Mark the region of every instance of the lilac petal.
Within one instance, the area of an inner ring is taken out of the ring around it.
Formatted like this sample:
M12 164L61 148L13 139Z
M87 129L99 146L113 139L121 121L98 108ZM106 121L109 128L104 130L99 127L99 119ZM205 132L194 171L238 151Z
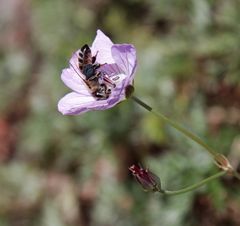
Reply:
M131 45L127 44L117 44L112 46L112 54L115 61L118 67L125 75L126 76L121 78L121 81L113 91L112 95L113 95L121 101L125 99L126 97L125 91L127 87L128 86L133 84L133 80L137 62L136 57L136 52L135 48Z
M111 49L113 58L114 58L115 62L127 76L130 84L132 83L134 73L135 73L137 63L136 54L136 50L133 45L127 44L114 44Z
M120 77L122 77L125 79L120 78L123 80L118 83L116 83L116 87L112 90L112 92L111 96L108 101L109 105L112 107L118 103L126 99L125 91L126 85L125 86L126 82L126 76L122 74L120 74Z
M92 49L92 53L94 56L97 52L97 59L96 61L101 64L107 63L109 64L114 63L113 56L112 58L111 48L113 45L112 41L100 30L97 30L97 34L95 39L92 44L91 51Z
M70 68L72 68L75 72L76 74L83 78L85 77L81 72L79 68L78 61L79 56L78 55L80 50L77 50L72 56L69 62Z
M80 92L87 89L86 85L76 72L71 68L67 68L62 71L61 78L65 85L69 87L71 89L76 92Z
M114 75L114 77L119 74L122 74L123 72L116 63L112 64L107 64L102 66L99 70L104 73L108 75L109 77L113 77Z
M64 115L72 115L81 114L88 111L93 110L103 110L109 108L107 101L108 100L102 100L96 101L96 99L89 93L86 90L81 93L78 93L72 92L64 96L58 103L58 110Z

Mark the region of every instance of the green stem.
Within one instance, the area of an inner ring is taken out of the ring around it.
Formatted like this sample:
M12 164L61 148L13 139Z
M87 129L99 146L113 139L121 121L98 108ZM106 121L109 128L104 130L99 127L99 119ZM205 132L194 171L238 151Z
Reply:
M174 191L164 190L162 190L159 192L165 195L176 195L185 193L193 190L198 188L203 185L213 180L226 174L228 172L226 171L221 171L217 173L197 183L182 189Z
M150 112L159 117L183 134L188 137L192 140L194 141L207 150L213 157L217 156L218 153L216 152L209 146L204 142L203 142L201 138L200 138L196 135L178 124L165 116L162 114L156 111L151 107L142 101L138 98L134 96L131 96L132 99L141 106L143 107Z
M233 173L233 177L234 175L239 181L240 179L240 174L236 171L231 172Z

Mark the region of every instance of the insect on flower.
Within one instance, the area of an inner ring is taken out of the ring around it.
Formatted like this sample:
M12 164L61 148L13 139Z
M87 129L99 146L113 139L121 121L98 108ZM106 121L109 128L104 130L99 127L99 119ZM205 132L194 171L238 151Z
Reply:
M82 73L84 76L84 78L80 77L82 76L76 70L76 73L78 73L79 77L82 78L88 87L91 93L97 100L106 99L110 96L111 92L111 88L115 87L115 83L109 79L105 73L98 70L98 69L105 64L102 64L96 63L96 60L97 52L95 56L92 56L92 54L91 50L87 44L85 44L81 49L81 51L79 51L79 56L78 60L79 64L79 68Z
M96 63L96 60L97 52L95 56L92 56L92 54L91 50L87 44L85 44L81 49L81 51L79 51L79 56L78 60L79 64L79 67L81 71L86 77L87 80L92 79L99 76L100 74L100 72L96 70L101 67L101 64Z
M98 29L97 35L91 47L86 44L80 49L75 52L69 62L69 68L67 68L62 71L61 78L66 85L74 91L64 96L58 103L58 109L62 114L75 115L80 114L92 110L104 110L112 107L126 99L128 87L133 85L133 81L137 63L136 58L136 51L132 44L113 44L111 40L102 32Z
M155 192L157 191L161 191L161 185L160 178L156 175L147 169L144 169L139 166L135 165L133 165L128 169L130 170L137 181L143 188L146 191L151 191Z

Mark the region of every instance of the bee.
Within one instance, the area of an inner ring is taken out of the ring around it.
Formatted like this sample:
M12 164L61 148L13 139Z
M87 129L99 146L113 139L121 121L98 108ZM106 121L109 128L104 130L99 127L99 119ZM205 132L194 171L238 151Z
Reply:
M81 50L78 55L80 56L78 58L79 68L86 78L86 80L93 80L97 77L99 77L101 73L98 71L97 70L103 65L96 63L97 52L95 56L92 56L92 54L91 50L87 44L83 45L85 46L82 46Z
M95 77L88 80L83 80L86 84L91 92L92 95L98 100L103 100L108 99L111 93L111 88L106 84L104 82L100 83L98 77Z
M79 76L85 83L88 87L92 95L98 100L103 100L109 98L109 97L111 93L111 87L115 87L115 85L108 76L104 73L98 70L98 69L105 64L102 64L96 63L96 59L97 55L93 56L91 50L87 44L85 44L81 49L81 50L78 54L78 65L80 70L85 77L86 78L83 78L77 73ZM75 68L73 67L76 72L77 72Z
M100 82L98 77L95 77L89 80L86 79L82 77L82 76L74 66L71 62L70 64L73 69L80 78L86 85L90 91L93 97L94 97L98 100L103 100L108 99L111 93L111 89L108 85L103 82Z
M76 73L89 89L89 90L93 97L97 99L98 100L103 100L108 99L111 93L111 85L104 81L109 77L107 75L102 72L97 71L97 69L102 65L98 64L94 64L96 59L93 59L97 56L94 56L92 60L90 61L89 62L89 58L85 57L81 58L84 60L81 63L80 61L77 69L77 65L70 63L71 66ZM87 47L87 54L89 57L89 51ZM82 73L83 74L79 73L79 68ZM86 65L89 65L89 66L86 67ZM110 78L109 81L111 82ZM80 55L79 53L78 56Z

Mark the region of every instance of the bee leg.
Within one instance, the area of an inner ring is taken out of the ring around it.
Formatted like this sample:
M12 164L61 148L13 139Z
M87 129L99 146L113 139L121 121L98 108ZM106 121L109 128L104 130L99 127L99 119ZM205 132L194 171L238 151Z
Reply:
M108 63L103 63L105 64L95 64L94 67L95 70L98 69L103 66L107 64Z
M92 57L92 63L93 65L96 61L97 56L99 51L95 52L97 53Z
M94 80L98 82L99 78L100 78L101 72L98 72L94 75L90 76L87 80L92 81Z
M93 65L93 66L95 70L101 67L101 65L100 64L97 64Z

